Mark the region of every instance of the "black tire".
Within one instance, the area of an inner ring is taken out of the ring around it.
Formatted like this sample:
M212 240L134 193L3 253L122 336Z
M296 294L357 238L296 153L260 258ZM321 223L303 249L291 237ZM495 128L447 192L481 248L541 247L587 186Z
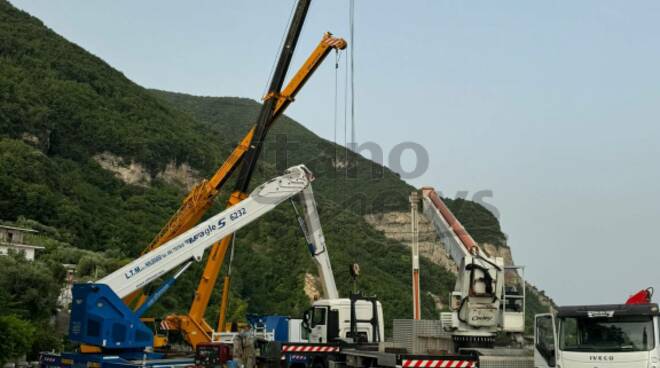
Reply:
M327 368L326 365L326 364L322 359L318 358L317 358L312 365L312 368Z

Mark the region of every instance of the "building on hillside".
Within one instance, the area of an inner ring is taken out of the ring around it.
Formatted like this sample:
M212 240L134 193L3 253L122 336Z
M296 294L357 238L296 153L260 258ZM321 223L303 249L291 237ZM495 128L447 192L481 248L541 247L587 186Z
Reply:
M62 264L62 265L66 271L65 283L58 297L58 306L66 311L68 309L72 300L72 287L75 281L75 276L76 264Z
M44 249L44 247L30 244L26 244L24 239L26 234L37 233L35 230L11 226L0 225L0 255L7 255L11 251L15 251L24 255L26 259L31 261L34 260L36 250Z
M57 312L55 316L55 327L56 331L63 335L68 334L68 329L70 322L70 315L71 311L70 308L72 300L72 286L76 280L75 276L76 264L62 264L62 265L66 271L66 276L65 281L58 297L57 306L58 304Z

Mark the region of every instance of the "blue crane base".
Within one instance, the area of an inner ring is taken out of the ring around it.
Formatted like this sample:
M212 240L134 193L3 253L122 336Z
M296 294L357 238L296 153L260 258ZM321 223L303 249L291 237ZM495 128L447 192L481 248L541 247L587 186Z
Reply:
M87 284L74 284L72 290L72 297L71 316L69 330L69 339L74 342L97 346L105 350L132 352L142 352L145 348L153 346L153 333L125 303L105 284L85 283Z

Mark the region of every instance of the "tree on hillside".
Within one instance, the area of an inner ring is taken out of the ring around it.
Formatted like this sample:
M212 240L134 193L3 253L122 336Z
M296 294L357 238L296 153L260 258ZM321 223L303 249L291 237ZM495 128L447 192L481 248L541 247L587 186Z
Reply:
M13 315L0 316L0 347L0 367L9 361L19 358L28 353L31 349L33 341L33 336L35 331L33 326L27 321L21 319Z
M0 300L4 299L9 296L9 307L17 316L31 321L48 319L54 314L62 280L56 279L52 271L44 264L38 261L32 262L26 260L19 256L0 257L0 288L3 292L4 297L0 296Z

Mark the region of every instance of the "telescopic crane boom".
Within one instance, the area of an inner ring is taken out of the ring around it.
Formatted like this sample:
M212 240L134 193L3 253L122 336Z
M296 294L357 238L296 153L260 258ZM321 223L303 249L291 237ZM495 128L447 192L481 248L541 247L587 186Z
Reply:
M119 354L138 353L142 354L143 350L153 345L153 333L140 320L138 315L130 311L121 299L184 263L186 268L191 260L201 260L205 250L212 246L219 240L251 223L269 212L281 203L309 188L313 176L305 166L301 165L288 169L285 174L269 181L258 187L239 204L230 207L133 261L95 283L75 284L73 288L73 298L69 338L73 341L115 351Z

